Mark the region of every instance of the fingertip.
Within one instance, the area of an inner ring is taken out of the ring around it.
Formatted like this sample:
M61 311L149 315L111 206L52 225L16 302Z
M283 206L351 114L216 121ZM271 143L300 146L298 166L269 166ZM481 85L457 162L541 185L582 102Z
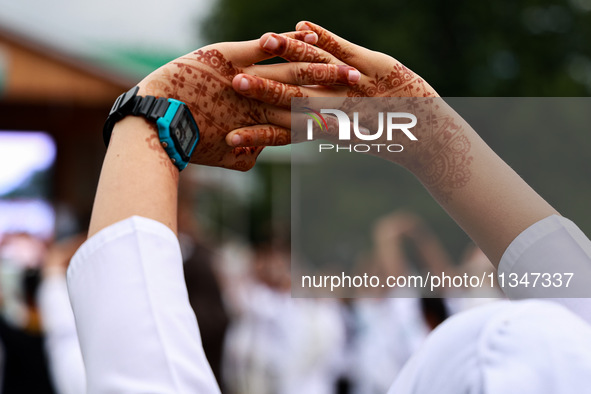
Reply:
M231 143L234 147L238 147L241 146L242 142L242 137L238 134L234 134L231 139Z
M247 91L250 87L250 81L245 77L243 77L240 81L239 86L239 90L243 91Z
M348 76L348 81L352 83L356 83L360 80L361 76L361 73L356 69L351 69L353 70L349 70L348 73L347 78Z
M300 21L296 26L296 30L312 30L311 25L306 21Z
M358 129L361 134L366 135L370 135L370 131L366 128L362 126L361 127L360 125Z
M278 48L280 44L278 38L280 37L276 34L272 33L270 33L265 40L262 45L263 49L270 51L274 51Z
M264 44L273 33L269 32L268 32L266 33L265 33L260 37L259 42L259 43L262 48Z
M240 147L242 142L242 138L239 134L235 133L234 134L230 133L226 136L226 142L229 146L234 147Z
M318 36L315 32L311 31L304 36L304 42L305 42L312 45L316 44L318 40Z
M240 91L247 91L250 87L250 82L246 74L238 74L233 78L232 83L232 85L235 90Z

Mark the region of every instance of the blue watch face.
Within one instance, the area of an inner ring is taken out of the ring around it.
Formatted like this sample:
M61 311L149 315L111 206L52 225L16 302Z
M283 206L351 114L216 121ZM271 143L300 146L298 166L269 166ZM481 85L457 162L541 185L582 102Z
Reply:
M174 131L174 134L179 144L182 151L186 153L194 141L196 136L196 132L192 126L192 119L182 115ZM187 110L183 111L183 113Z
M188 108L184 105L182 105L175 115L170 125L170 133L172 138L184 161L189 161L194 147L199 136L199 132L196 124Z
M199 140L199 129L190 111L185 104L177 100L169 98L168 101L170 104L166 110L166 113L156 121L158 128L160 141L162 145L174 164L181 170L185 168L189 163L194 150Z

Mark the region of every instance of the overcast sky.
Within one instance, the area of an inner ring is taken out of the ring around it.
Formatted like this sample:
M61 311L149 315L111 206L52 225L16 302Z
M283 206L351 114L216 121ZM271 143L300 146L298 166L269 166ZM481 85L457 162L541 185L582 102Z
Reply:
M0 25L28 33L45 40L56 42L70 49L83 50L95 44L116 45L127 44L146 48L166 47L173 51L188 51L202 44L197 35L199 18L206 14L214 0L100 0L95 1L79 0L0 0Z

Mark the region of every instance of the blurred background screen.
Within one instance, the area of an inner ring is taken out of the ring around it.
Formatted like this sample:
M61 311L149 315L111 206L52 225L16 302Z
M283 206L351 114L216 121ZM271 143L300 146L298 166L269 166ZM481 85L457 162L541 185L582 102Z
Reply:
M56 146L54 141L48 134L41 132L17 132L0 130L0 235L8 233L30 233L46 239L53 233L54 221L53 211L48 202L51 193L52 171L56 156Z

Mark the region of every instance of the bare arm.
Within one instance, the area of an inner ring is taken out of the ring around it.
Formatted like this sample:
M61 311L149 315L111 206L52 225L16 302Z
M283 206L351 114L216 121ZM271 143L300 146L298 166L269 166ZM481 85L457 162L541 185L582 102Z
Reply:
M98 186L89 229L89 237L109 225L134 215L146 217L163 223L176 233L177 217L178 170L172 163L164 150L160 145L155 128L142 118L129 117L119 122L115 127L104 162Z

